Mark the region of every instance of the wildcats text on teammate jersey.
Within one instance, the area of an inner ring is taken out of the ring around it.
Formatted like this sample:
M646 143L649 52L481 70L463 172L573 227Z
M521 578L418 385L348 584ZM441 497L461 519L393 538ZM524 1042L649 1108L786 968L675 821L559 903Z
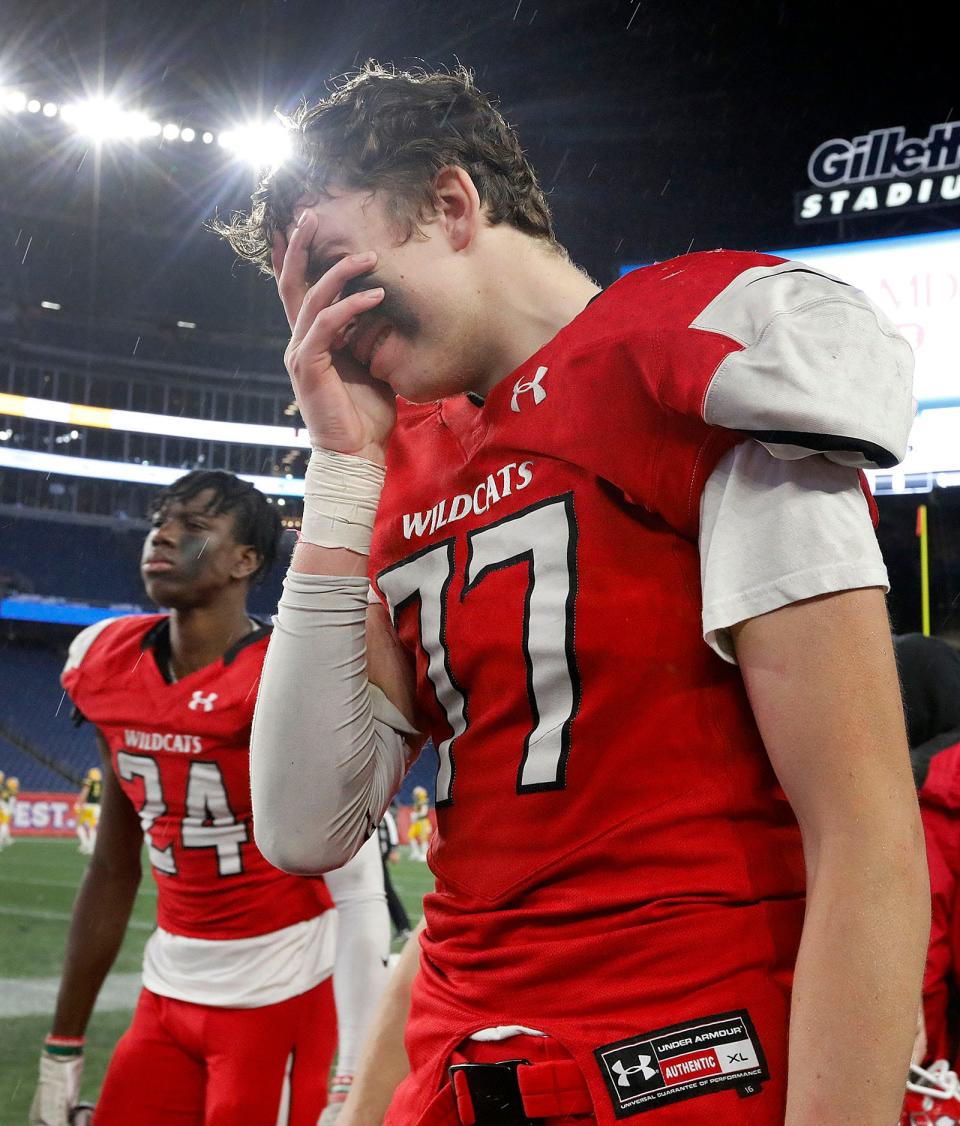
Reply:
M124 729L124 742L127 747L147 751L156 751L161 750L174 753L198 754L203 752L203 743L201 738L195 735L140 731L132 729Z

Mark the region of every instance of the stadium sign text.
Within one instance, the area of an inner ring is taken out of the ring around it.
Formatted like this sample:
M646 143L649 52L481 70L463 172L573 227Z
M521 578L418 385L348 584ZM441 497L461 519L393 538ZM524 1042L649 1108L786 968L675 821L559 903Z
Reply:
M74 813L76 793L38 792L21 792L14 809L12 829L14 836L71 836L75 833L76 821Z
M875 130L852 140L833 138L822 143L815 149L808 162L808 175L813 188L796 193L795 221L799 224L842 217L950 204L960 199L960 120L933 125L924 139L906 137L905 129L899 126Z

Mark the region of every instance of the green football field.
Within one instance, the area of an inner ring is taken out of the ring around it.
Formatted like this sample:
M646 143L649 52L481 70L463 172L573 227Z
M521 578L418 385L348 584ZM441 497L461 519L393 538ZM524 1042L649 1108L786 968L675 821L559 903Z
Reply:
M0 1126L25 1126L34 1086L40 1045L49 1029L72 903L87 858L78 854L75 839L21 839L0 853ZM153 927L157 893L144 856L145 875L122 949L103 991L103 1010L94 1012L88 1033L82 1097L94 1102L113 1046L129 1022L143 945ZM392 878L414 924L420 918L422 897L432 886L432 878L425 864L402 857L391 869Z

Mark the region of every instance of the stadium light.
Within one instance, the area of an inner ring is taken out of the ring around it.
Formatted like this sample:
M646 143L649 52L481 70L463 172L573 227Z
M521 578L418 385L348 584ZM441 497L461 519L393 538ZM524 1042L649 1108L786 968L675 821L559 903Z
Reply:
M230 126L219 132L155 120L142 111L124 108L111 97L97 96L78 102L60 102L30 97L22 89L0 89L0 110L13 114L24 112L52 119L58 117L81 135L98 143L113 140L139 141L148 138L191 143L199 139L205 147L218 143L231 157L259 170L273 168L282 163L290 154L291 142L289 131L277 120L269 119Z
M218 143L234 156L258 168L271 168L281 164L291 153L290 134L277 120L268 122L252 123L221 132L218 138Z
M160 132L160 125L149 120L145 114L139 111L124 110L111 99L103 98L93 98L72 107L67 118L80 134L98 141L112 139L139 139L145 136L155 136Z
M118 106L104 99L90 99L72 107L72 111L69 119L80 134L96 139L120 136L123 130L122 113Z
M43 300L39 303L42 309L54 311L60 311L62 307L60 303L46 300Z
M27 96L21 90L8 90L3 95L3 108L9 112L14 113L19 113L25 111L27 104Z

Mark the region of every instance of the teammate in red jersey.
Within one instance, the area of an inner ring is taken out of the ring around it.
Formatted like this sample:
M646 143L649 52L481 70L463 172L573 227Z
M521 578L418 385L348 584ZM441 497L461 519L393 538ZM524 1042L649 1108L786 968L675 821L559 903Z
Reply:
M896 654L901 677L914 778L918 790L930 869L932 898L932 927L923 987L927 1048L923 1060L945 1059L955 1071L960 1064L960 1047L954 1014L960 1000L960 804L960 654L942 639L909 634L896 638Z
M927 915L921 836L881 587L886 584L857 467L893 463L904 451L911 418L909 348L863 294L809 267L758 254L697 254L635 272L601 294L557 245L544 197L511 129L462 74L396 75L371 66L294 123L295 158L261 185L252 214L229 231L236 247L275 272L293 335L285 358L313 444L302 529L266 662L250 756L256 830L265 853L285 867L322 870L351 855L377 823L422 732L430 732L439 754L434 872L406 1039L411 1069L385 1119L390 1124L613 1121L645 1114L658 1123L890 1123L897 1115L915 1026ZM839 1090L823 1077L856 1073L859 1082ZM368 567L379 603L366 612ZM319 806L308 832L288 831Z
M923 1033L913 1059L922 1066L912 1068L902 1119L903 1126L951 1126L960 1121L960 1085L956 1073L960 1060L957 1037L956 1015L960 984L960 836L957 823L960 810L960 655L943 640L910 633L896 639L897 661L901 676L911 758L925 832L932 899L932 925L923 983Z
M261 493L228 473L210 471L190 473L159 494L143 552L142 573L148 596L170 613L107 620L85 630L72 643L62 682L79 713L96 727L104 774L103 808L96 847L75 906L52 1035L47 1040L30 1121L40 1126L65 1126L78 1094L84 1033L96 998L125 933L140 880L140 853L145 842L157 885L157 927L145 946L142 990L132 1024L114 1050L95 1115L96 1126L169 1123L315 1126L323 1109L338 1027L333 990L339 1011L340 1071L351 1071L365 1021L384 983L390 932L375 841L344 868L321 879L285 875L267 862L253 842L249 789L249 733L270 627L250 618L245 607L250 586L270 567L280 535L279 520Z

